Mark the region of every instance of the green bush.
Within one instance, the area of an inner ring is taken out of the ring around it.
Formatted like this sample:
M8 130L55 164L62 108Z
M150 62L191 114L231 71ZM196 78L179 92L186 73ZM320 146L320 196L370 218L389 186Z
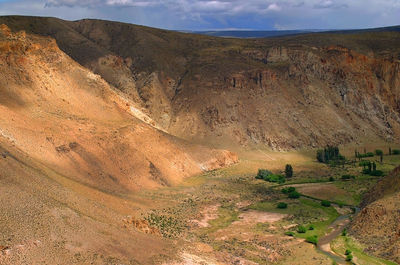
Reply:
M281 202L280 201L277 205L277 208L282 209L286 209L288 207L287 203Z
M348 180L357 178L353 175L345 174L347 175L342 175L341 178L343 180Z
M272 182L281 184L285 182L285 177L281 175L275 174L274 175L271 171L264 169L259 169L258 174L257 173L256 179L262 179L269 182Z
M350 254L346 256L346 261L352 261L353 257L353 256L354 255Z
M294 235L294 233L290 231L288 231L284 233L286 234L284 235L291 236L293 237Z
M335 178L331 176L329 179L330 183L331 182L335 181Z
M283 188L281 191L283 192L281 193L288 194L292 192L296 191L296 188L294 187L287 187L289 188Z
M284 176L282 175L273 174L271 175L270 175L266 178L265 179L266 181L276 183L282 184L283 183L286 181Z
M400 154L400 150L398 149L394 149L392 152L393 155L399 155Z
M314 230L315 228L315 226L313 225L309 225L308 230Z
M300 198L301 194L299 192L295 191L291 192L288 194L288 197L292 199L296 199Z
M346 228L342 231L341 235L343 236L347 236L347 229Z
M305 227L301 225L299 227L298 225L297 232L300 233L306 233L307 230L306 227Z
M321 205L325 207L330 207L331 205L332 204L328 201L326 200L322 200L324 201L321 201Z
M368 169L363 169L362 172L362 174L369 174L371 171Z
M315 234L314 236L310 236L306 238L306 242L316 245L318 244L318 238Z
M373 170L375 171L371 171L369 174L372 176L383 176L384 172L383 174L383 171L379 170Z
M259 168L258 173L256 177L256 179L266 179L268 176L274 174L270 171L265 169L260 169Z
M363 160L359 162L359 166L366 167L372 162L365 160Z
M374 153L373 152L369 152L364 154L359 154L358 157L361 158L374 157Z
M377 149L376 151L375 149L375 153L378 157L379 156L383 155L383 151L379 149Z
M348 249L346 249L345 254L346 256L352 253L352 251Z

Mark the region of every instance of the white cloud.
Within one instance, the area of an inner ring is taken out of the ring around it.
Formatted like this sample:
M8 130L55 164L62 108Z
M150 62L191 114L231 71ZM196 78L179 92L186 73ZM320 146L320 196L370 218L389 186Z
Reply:
M275 11L280 11L281 9L281 7L274 3L270 4L267 8L268 10Z

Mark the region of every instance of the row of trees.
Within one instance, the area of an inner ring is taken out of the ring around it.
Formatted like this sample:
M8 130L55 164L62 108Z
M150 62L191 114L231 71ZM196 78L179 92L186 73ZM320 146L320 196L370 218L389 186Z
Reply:
M378 156L383 157L384 153L381 149L376 149L375 152L368 152L367 153L366 148L364 148L364 153L362 154L356 150L355 151L355 157L358 158L374 157L375 155ZM388 150L388 155L398 155L400 154L400 150L398 149L391 150L393 149L390 146Z
M319 162L324 163L337 162L346 160L345 159L345 157L341 155L338 147L336 146L331 146L329 145L323 149L321 149L317 150L317 154L316 157Z
M377 167L375 162L367 161L361 161L359 165L363 167L363 171L362 172L363 174L367 174L373 176L382 176L383 174L384 173L380 170L377 170Z
M344 164L346 160L346 158L342 155L340 153L339 147L335 146L331 146L329 145L322 149L317 150L316 157L318 161L319 162L329 164ZM363 158L374 157L375 155L380 157L380 162L382 163L383 162L383 158L384 152L380 149L376 149L375 152L367 152L366 148L364 148L364 154L360 153L356 148L355 153L355 157L359 159L360 162ZM396 149L392 150L389 146L388 155L398 155L400 154L400 150Z

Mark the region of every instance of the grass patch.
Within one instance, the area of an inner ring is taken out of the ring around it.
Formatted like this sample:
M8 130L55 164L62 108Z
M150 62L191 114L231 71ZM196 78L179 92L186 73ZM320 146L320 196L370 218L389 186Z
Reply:
M248 207L254 210L260 211L281 213L289 215L289 219L292 223L296 223L302 226L309 227L313 227L313 229L306 229L305 233L299 233L296 231L288 231L293 233L297 236L305 239L309 236L315 236L319 237L323 235L328 227L339 215L335 208L331 207L327 207L321 206L320 202L305 198L300 198L299 200L288 203L288 207L284 209L280 209L276 207L276 203L272 201L262 202L258 202Z
M235 221L239 220L238 215L239 217L239 212L235 210L234 206L232 205L228 205L230 206L221 206L218 210L218 218L217 218L213 220L209 221L210 226L206 228L203 229L205 234L209 234L217 231L217 230L225 228Z
M312 200L306 199L301 199L300 201L304 204L315 209L316 210L324 212L321 216L321 220L319 220L315 222L311 222L310 225L311 226L315 228L313 230L309 230L304 234L298 234L298 237L305 238L305 239L310 236L316 236L317 238L323 236L326 231L329 225L339 217L339 213L332 207L325 207L323 206L318 202Z
M398 265L396 263L375 257L368 255L362 251L363 247L353 239L349 237L344 236L340 236L331 243L331 247L334 252L345 257L347 252L348 253L357 259L357 264L364 265Z

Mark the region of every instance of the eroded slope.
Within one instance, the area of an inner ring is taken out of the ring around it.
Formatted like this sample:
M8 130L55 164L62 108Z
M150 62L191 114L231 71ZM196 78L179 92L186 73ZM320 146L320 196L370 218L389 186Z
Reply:
M236 157L229 152L213 150L189 144L152 127L150 119L148 124L135 117L147 119L138 115L135 104L123 98L100 77L80 66L59 50L54 40L47 38L29 36L22 32L14 34L3 24L0 34L0 114L0 132L2 137L13 143L15 147L25 152L33 158L44 163L60 173L96 187L109 190L131 189L176 184L185 177L235 162Z
M122 92L124 96L136 102L160 127L172 134L193 141L223 146L252 145L267 146L277 149L287 149L308 146L319 146L331 143L359 142L372 139L397 140L400 132L399 104L399 53L400 33L388 32L349 34L312 34L280 38L248 40L234 39L223 39L161 30L110 21L86 20L72 22L51 18L13 17L2 17L1 21L6 21L14 28L54 37L61 48L75 60L102 76L105 80Z
M400 264L400 226L399 222L400 218L400 167L398 167L390 174L378 182L376 186L367 193L362 204L363 208L353 221L351 227L351 232L362 242L367 246L366 251L383 258L392 260Z

